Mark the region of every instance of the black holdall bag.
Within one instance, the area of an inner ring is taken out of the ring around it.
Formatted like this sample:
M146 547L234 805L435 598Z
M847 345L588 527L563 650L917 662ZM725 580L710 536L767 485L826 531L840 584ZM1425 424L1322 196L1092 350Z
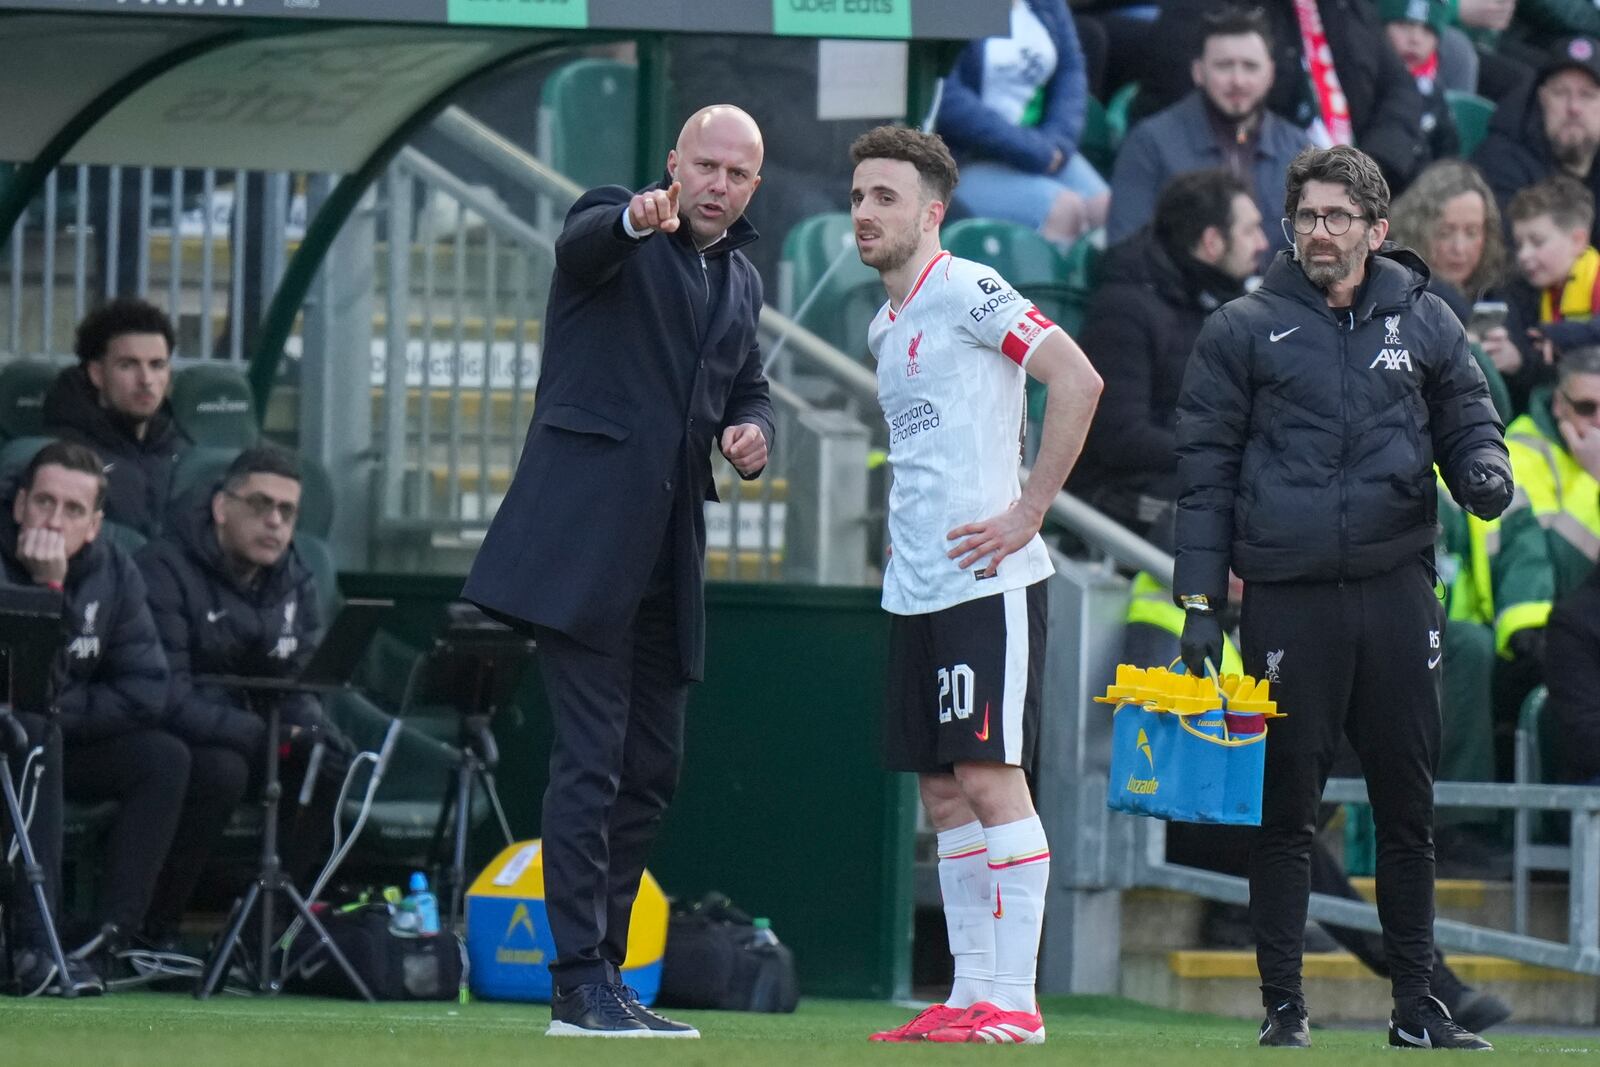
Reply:
M670 918L658 1003L665 1007L786 1013L796 1010L798 991L792 950L778 942L769 927L758 926L748 914L734 907L725 895L711 893L691 907L676 907Z
M457 999L462 986L466 966L464 948L458 936L447 930L431 936L409 936L391 931L389 908L382 903L318 914L329 935L378 1001L437 1001ZM287 973L285 985L290 992L355 999L361 997L330 953L321 949ZM315 935L307 928L296 938L295 952L302 955L315 940Z

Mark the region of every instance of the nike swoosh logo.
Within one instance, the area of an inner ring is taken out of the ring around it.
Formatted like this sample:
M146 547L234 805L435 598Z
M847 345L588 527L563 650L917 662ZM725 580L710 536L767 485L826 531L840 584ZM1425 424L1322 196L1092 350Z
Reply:
M997 883L995 887L996 897L996 907L992 913L994 918L999 919L1003 918L1003 903L1000 885Z
M1442 653L1429 659L1427 665L1429 670L1435 669L1439 663L1442 657Z
M215 623L227 615L227 609L219 611L213 611L207 610L206 615L207 621L211 623Z
M1301 327L1297 326L1280 332L1276 331L1269 333L1269 341L1275 343L1295 332Z
M982 732L975 731L976 738L981 742L987 742L989 738L989 714L990 706L986 702L985 709L985 714Z
M1417 1047L1424 1048L1432 1048L1433 1046L1428 1032L1425 1027L1420 1038L1409 1033L1401 1027L1396 1026L1396 1032L1402 1039Z

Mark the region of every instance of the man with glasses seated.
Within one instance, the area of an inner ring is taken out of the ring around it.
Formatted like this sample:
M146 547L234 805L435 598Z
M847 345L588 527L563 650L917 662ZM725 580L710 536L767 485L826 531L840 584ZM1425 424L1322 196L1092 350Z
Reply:
M205 864L240 800L258 792L266 757L265 717L244 693L196 682L197 675L292 676L313 653L323 629L313 574L296 553L293 540L301 495L301 473L293 456L273 446L260 444L238 455L213 494L186 515L176 516L168 533L144 546L137 558L149 586L149 601L171 671L167 728L185 741L192 759L184 822L169 853L146 926L153 941L170 945ZM326 730L316 696L290 693L278 699L291 756L284 770L285 867L300 883L312 869L331 831L332 789L318 789L309 808L297 804L311 746Z

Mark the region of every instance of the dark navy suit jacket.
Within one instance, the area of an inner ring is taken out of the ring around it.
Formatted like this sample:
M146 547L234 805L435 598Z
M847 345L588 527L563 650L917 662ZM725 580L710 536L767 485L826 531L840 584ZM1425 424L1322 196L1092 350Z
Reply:
M709 459L724 426L755 422L773 445L773 418L755 331L764 293L759 274L738 248L756 239L755 229L742 219L704 253L709 271L686 231L630 239L620 221L632 194L618 185L588 191L572 208L557 246L534 415L517 472L470 572L462 595L495 615L552 628L600 651L620 650L653 569L670 537L678 638L686 678L699 679L704 661L704 501L717 499ZM707 278L719 283L708 299Z

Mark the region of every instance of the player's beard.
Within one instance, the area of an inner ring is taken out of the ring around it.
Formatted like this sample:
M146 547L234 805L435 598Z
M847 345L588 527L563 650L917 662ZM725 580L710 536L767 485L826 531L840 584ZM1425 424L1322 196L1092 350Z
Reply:
M871 253L872 259L862 256L864 264L881 272L892 272L904 266L916 252L920 242L920 234L917 228L909 227L899 233L892 235L886 230L879 239L879 248Z
M1359 244L1348 252L1340 254L1336 246L1325 245L1315 249L1308 247L1300 249L1298 258L1306 276L1317 288L1326 289L1350 276L1365 258L1368 250L1363 245ZM1322 251L1331 247L1339 257L1332 263L1315 263L1309 258L1313 250Z

